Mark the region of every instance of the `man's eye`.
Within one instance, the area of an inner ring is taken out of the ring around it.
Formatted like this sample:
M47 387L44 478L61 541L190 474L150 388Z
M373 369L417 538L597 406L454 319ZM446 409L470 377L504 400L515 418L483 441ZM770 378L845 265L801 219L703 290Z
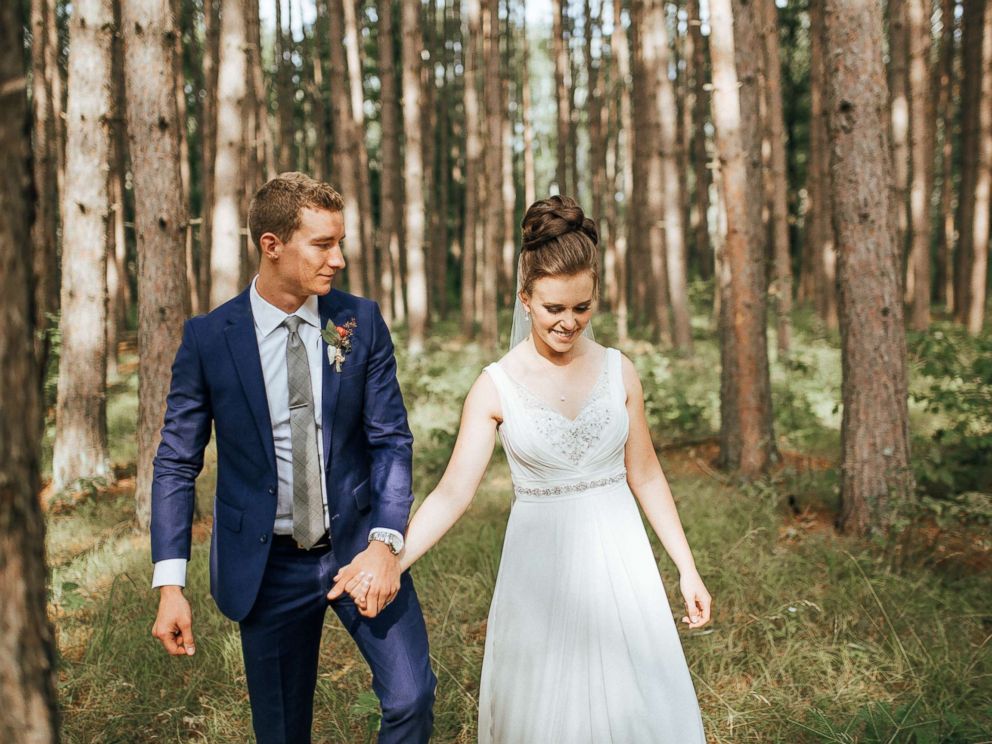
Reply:
M583 313L587 312L590 308L590 306L585 305L587 306L581 306L576 308L577 312L582 313Z

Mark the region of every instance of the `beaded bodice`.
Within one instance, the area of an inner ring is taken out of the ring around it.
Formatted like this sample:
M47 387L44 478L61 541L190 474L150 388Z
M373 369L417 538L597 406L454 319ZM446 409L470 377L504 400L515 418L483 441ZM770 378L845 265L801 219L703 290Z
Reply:
M568 418L503 370L498 362L486 368L499 392L503 416L499 434L509 462L515 490L518 496L540 497L561 497L623 480L624 452L628 431L628 423L619 351L607 348L603 367L583 407L574 419Z

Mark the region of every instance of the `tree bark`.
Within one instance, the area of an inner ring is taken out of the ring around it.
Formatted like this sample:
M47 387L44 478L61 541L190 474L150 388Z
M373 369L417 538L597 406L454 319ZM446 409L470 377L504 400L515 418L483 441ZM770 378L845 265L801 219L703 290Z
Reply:
M107 354L106 323L107 288L106 267L111 212L108 188L108 166L111 154L112 38L115 31L111 0L85 0L75 3L70 32L69 85L63 250L62 255L62 346L59 369L58 398L53 463L53 486L59 492L83 480L112 479L107 443L106 398L106 376Z
M515 258L516 250L514 216L517 190L514 177L513 140L514 115L510 108L510 87L511 81L513 24L509 12L501 35L497 26L496 46L497 61L502 60L502 74L498 68L500 99L500 137L501 149L500 204L501 265L505 288L501 291L503 307L513 307L516 290L515 279ZM504 43L504 54L499 54L499 39L502 35ZM496 20L498 24L498 3Z
M31 0L30 20L32 41L31 50L33 173L35 188L35 218L32 226L34 301L34 325L37 330L34 342L39 383L43 385L51 348L49 315L54 315L58 309L59 292L58 259L58 222L59 218L58 155L56 121L57 110L51 79L59 74L57 69L51 71L48 66L56 51L49 48L53 37L49 31L55 24L54 0Z
M831 174L834 230L838 245L839 303L843 380L841 487L843 529L858 533L886 532L898 514L899 504L913 493L913 480L909 465L909 445L905 338L904 334L900 255L896 241L895 213L890 204L890 152L888 142L885 71L882 55L883 27L880 7L855 0L826 0L824 33L828 59L826 101L831 150Z
M136 515L140 526L147 529L151 514L152 462L160 440L160 433L170 381L170 362L181 339L182 326L190 310L184 250L187 222L180 171L180 125L174 91L174 48L172 40L176 32L167 0L147 0L141 3L123 2L122 10L125 50L124 65L127 93L127 120L135 196L135 225L138 261L138 298L139 400L137 439Z
M240 268L242 248L241 226L243 222L241 207L244 179L242 167L243 120L242 107L247 94L248 68L244 49L247 41L246 23L242 0L220 0L220 28L217 89L218 93L216 144L214 175L214 203L212 213L210 307L216 307L234 296L240 290Z
M31 243L32 205L27 77L24 66L22 30L25 22L20 3L0 4L0 207L0 353L0 449L0 594L3 598L3 611L0 615L0 710L0 740L12 744L41 744L59 741L55 670L55 645L46 607L45 525L38 498L42 413L36 351L33 344L36 316L32 311L32 265L29 252L23 248ZM76 4L76 13L89 11L85 2Z
M559 193L577 196L569 193L569 150L571 115L570 107L571 97L567 81L570 76L570 64L568 51L564 37L564 9L563 0L552 0L553 29L552 48L554 67L557 133L556 146L557 150L556 179Z
M770 176L772 188L771 221L771 235L774 247L775 281L771 293L775 298L777 322L777 347L782 354L788 353L791 343L792 276L788 218L787 187L786 139L783 113L779 48L778 16L775 0L759 0L763 18L764 51L765 55L767 116L771 156Z
M292 29L285 30L282 17L282 1L278 0L274 3L275 10L274 46L276 99L278 108L277 117L278 124L276 141L277 155L277 167L280 172L293 171L293 143L294 135L292 89L292 72L291 43L287 49L286 38L292 36Z
M928 0L908 0L907 7L908 33L910 52L909 84L910 90L910 147L911 169L910 194L910 251L907 272L912 281L906 281L910 291L911 312L910 323L915 330L925 330L930 323L931 270L930 265L930 199L932 188L933 146L930 104L930 80L929 63L931 28Z
M984 10L982 53L982 67L983 71L981 87L978 138L978 158L974 195L962 195L974 199L972 232L967 281L966 326L970 334L978 336L983 330L987 288L988 258L990 230L989 224L992 186L992 4L987 4Z
M522 19L521 37L522 51L521 73L523 138L524 201L525 210L536 201L536 179L534 158L533 137L532 105L529 69L529 49L530 45L526 23L526 11L520 15Z
M758 110L757 85L760 68L760 41L757 31L756 9L752 3L735 0L733 15L730 0L712 0L710 44L714 86L713 101L717 151L719 155L726 203L727 229L724 251L730 278L727 302L723 309L721 361L724 374L729 376L721 391L721 461L724 466L738 469L747 476L763 472L777 455L772 423L766 332L766 264L760 212L761 190L758 168L760 161L760 133L757 123Z
M211 259L214 194L214 174L217 144L217 110L219 43L219 23L218 10L220 0L203 0L204 32L204 51L203 60L204 94L201 125L202 168L201 219L199 232L200 246L197 287L199 294L199 307L205 310L210 307L211 287Z
M129 299L129 283L126 271L127 246L126 235L126 185L128 172L127 163L128 158L125 99L123 48L122 34L116 33L112 42L112 78L113 91L112 100L114 107L111 129L111 159L109 163L109 190L111 203L113 240L108 246L107 265L107 311L106 315L107 359L107 381L108 387L119 375L118 360L120 344L125 329ZM115 27L121 29L120 2L114 2Z
M380 292L383 310L387 322L405 319L405 313L400 266L402 223L402 180L400 150L400 117L395 65L393 0L378 0L378 46L380 73L380 118L382 130L380 196L380 251L382 266L380 273Z
M364 108L363 64L361 50L361 37L355 5L356 0L342 0L350 100L351 130L353 137L354 166L356 170L357 189L358 209L358 226L360 233L361 268L364 272L363 285L369 297L374 297L376 281L374 257L374 230L368 153L364 135L366 128ZM353 272L360 268L355 266Z
M619 104L618 159L620 163L620 193L623 206L622 229L618 223L615 244L616 290L612 302L617 321L618 340L626 341L629 331L629 321L627 260L630 242L629 237L633 222L632 206L633 190L633 150L632 145L633 129L630 88L630 54L626 31L623 24L621 0L613 0L613 21L614 27L611 43L616 58L617 80Z
M906 249L907 237L909 231L908 198L910 167L910 109L909 62L906 0L888 0L889 52L888 81L891 111L891 118L894 202L898 245L901 253Z
M688 0L688 34L691 50L687 48L687 63L692 67L692 119L693 123L691 141L695 186L692 230L700 276L705 279L713 275L713 258L708 226L709 205L709 191L711 176L708 164L705 123L708 117L709 103L705 71L705 53L700 16L699 0Z
M587 90L586 111L589 140L589 166L591 190L591 218L596 222L599 232L601 244L608 241L608 230L605 218L604 196L610 196L606 183L606 171L604 113L603 75L600 69L602 62L602 51L597 54L594 50L593 41L594 33L601 40L601 18L594 17L590 0L584 0L583 12L584 18L584 51L587 75ZM602 1L598 10L602 12Z
M482 276L481 341L486 348L495 348L498 341L497 312L498 304L498 278L501 263L502 225L502 204L500 196L500 185L502 173L502 103L500 71L498 0L483 0L482 31L485 70L484 83L487 147L485 151L485 174L480 191L480 196L485 207L485 236L482 242L485 271Z
M953 203L954 168L953 163L953 137L955 118L955 77L954 73L956 50L954 17L956 0L941 0L941 16L942 30L938 66L936 114L941 123L941 181L937 231L938 239L935 284L936 298L949 309L953 307L954 285L952 261L955 241Z
M401 18L403 40L402 44L404 152L403 173L405 196L403 212L404 224L404 244L407 262L407 278L406 287L409 335L409 349L412 354L421 353L425 340L427 316L427 290L424 251L424 212L421 110L420 70L421 62L420 51L423 45L419 3L403 2Z
M465 200L463 250L461 272L461 328L463 336L471 339L474 335L475 318L478 307L476 301L476 266L481 243L477 241L479 202L478 187L482 152L480 135L481 123L478 88L479 47L481 20L481 11L479 0L464 0L463 43L464 65L464 106L466 146L465 165Z
M984 77L982 69L983 35L986 0L963 0L962 31L962 58L963 77L961 93L961 152L966 153L978 153L980 149L980 131L981 91ZM964 157L961 164L957 220L958 243L955 258L954 318L958 323L966 324L970 300L969 295L972 257L973 253L973 228L975 220L975 195L978 176L978 157Z

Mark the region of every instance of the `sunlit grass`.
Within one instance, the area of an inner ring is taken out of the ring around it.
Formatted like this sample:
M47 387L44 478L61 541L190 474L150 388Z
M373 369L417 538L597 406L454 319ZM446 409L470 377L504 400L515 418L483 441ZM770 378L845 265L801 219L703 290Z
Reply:
M840 365L835 339L800 315L789 360L773 360L772 379L778 407L777 432L782 450L815 457L811 468L795 457L775 475L745 487L710 469L711 438L718 424L718 349L714 338L700 331L694 358L678 358L641 339L623 347L636 362L649 396L649 416L658 444L694 441L693 446L664 449L662 455L698 565L715 598L716 616L709 629L681 634L711 742L978 742L992 739L992 594L987 577L963 561L953 572L922 555L897 563L883 547L835 534L829 522L836 503ZM126 483L115 492L99 494L49 518L48 551L52 565L51 608L58 630L64 738L69 742L249 742L250 718L237 627L219 614L208 594L206 530L198 530L187 590L194 608L198 650L195 658L168 658L150 635L157 598L149 587L151 570L147 538L132 531L133 494ZM474 504L443 542L413 569L430 632L432 661L439 680L434 742L475 742L475 719L486 619L510 503L508 468L498 452ZM411 359L398 343L401 380L415 435L415 492L420 499L433 487L450 454L464 394L491 356L475 346L461 347L446 328L435 330L428 353ZM328 612L316 698L315 742L368 742L377 720L374 698L368 697L370 673L344 630ZM118 465L133 460L134 377L117 384L111 394L111 450ZM681 617L675 570L654 542L674 614ZM203 513L209 516L215 458L211 454L197 488Z

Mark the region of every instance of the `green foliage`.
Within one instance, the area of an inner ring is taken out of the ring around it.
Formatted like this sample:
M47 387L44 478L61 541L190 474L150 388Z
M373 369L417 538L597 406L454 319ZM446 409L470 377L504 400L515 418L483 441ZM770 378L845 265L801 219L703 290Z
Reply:
M931 416L933 423L927 436L918 435L914 442L914 464L917 481L924 493L935 498L962 501L960 496L966 492L977 492L992 496L992 393L992 336L969 337L963 329L951 324L935 324L930 331L909 334L908 345L915 374L910 396Z

